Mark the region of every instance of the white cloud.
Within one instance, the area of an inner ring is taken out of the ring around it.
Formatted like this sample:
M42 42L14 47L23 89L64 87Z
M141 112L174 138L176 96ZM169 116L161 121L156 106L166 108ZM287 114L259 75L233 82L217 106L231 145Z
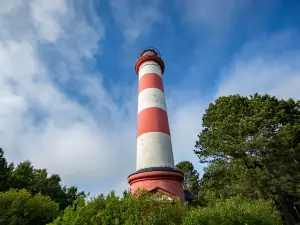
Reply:
M155 0L143 2L139 1L134 1L134 2L127 0L111 0L110 3L112 14L116 22L119 26L125 38L128 43L133 43L143 34L144 36L150 33L150 30L155 23L162 21L163 17L162 13L159 9L160 2Z
M203 168L194 152L196 142L198 139L197 135L199 134L202 128L202 116L206 107L206 105L201 99L198 93L188 93L180 92L171 94L176 96L167 99L167 105L172 105L168 109L172 141L175 163L186 160L192 162L195 168L200 172ZM181 97L177 98L175 97L181 94Z
M32 18L32 21L35 25L42 39L52 42L57 40L61 34L62 30L59 22L60 18L66 15L68 9L67 8L66 2L63 0L41 1L35 0L37 1L32 1L30 5Z
M1 1L0 15L5 15L12 11L13 9L18 7L22 2L22 0L5 0Z
M0 27L0 125L0 144L5 150L6 155L9 160L18 162L29 158L37 168L46 167L50 173L57 173L61 175L65 183L79 185L91 179L102 179L116 174L118 167L123 165L118 158L118 152L122 148L122 144L112 140L119 138L120 142L130 140L120 124L120 136L116 136L116 127L110 130L100 124L105 122L105 117L96 122L93 112L70 98L52 81L57 77L48 66L48 59L53 55L61 57L54 62L59 69L61 65L68 64L67 79L82 83L82 93L89 98L96 96L100 106L119 113L114 103L110 100L107 92L103 88L100 81L96 78L91 78L80 61L81 57L90 57L98 47L98 43L102 37L101 28L97 30L86 21L84 15L73 7L72 2L59 0L49 2L45 1L32 1L27 4L17 1L1 2ZM45 48L42 43L51 44L50 57L44 57L41 53ZM94 18L94 22L99 22L98 18ZM101 118L101 110L97 110ZM95 15L92 10L90 15ZM13 25L18 21L18 26ZM18 32L19 29L26 32ZM118 165L114 165L114 160Z
M253 94L256 92L263 94L267 93L285 99L289 98L300 99L300 91L299 87L300 77L300 52L298 47L297 49L297 41L299 38L299 34L292 30L288 30L269 36L264 37L252 42L246 44L241 50L241 52L237 53L230 68L230 71L223 74L223 78L216 96L235 94L248 95Z

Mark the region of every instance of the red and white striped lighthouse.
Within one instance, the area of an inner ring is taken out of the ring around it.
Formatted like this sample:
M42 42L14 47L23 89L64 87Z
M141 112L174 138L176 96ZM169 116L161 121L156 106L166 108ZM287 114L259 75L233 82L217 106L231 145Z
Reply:
M160 191L171 198L179 197L181 202L184 203L184 193L182 185L183 178L183 174L175 169L173 155L170 132L162 78L165 67L164 63L158 52L152 48L148 48L141 53L136 63L135 68L139 80L138 97L138 118L137 141L137 155L136 172L128 177L128 180L132 193L140 189L145 189L152 192Z

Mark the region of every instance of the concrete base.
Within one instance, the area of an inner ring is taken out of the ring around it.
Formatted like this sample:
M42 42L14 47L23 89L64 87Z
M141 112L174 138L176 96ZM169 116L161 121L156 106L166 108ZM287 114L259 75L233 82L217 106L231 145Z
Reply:
M128 177L128 182L130 185L131 192L134 193L139 189L144 189L149 191L157 187L158 187L167 191L174 195L179 197L182 204L185 202L184 197L184 192L182 184L182 182L184 178L183 174L181 172L173 171L149 171L145 172L140 172L133 174Z

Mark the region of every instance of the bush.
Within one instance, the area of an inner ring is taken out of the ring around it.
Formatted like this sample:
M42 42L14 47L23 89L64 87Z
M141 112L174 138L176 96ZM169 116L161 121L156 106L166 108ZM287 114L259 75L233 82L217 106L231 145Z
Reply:
M191 210L186 216L183 220L183 225L193 225L197 224L206 225L242 225L258 225L262 224L267 225L278 225L282 224L280 217L274 206L273 202L269 201L250 201L235 197L224 201L220 201L213 205L203 208L198 207Z
M178 198L174 203L170 203L167 199L161 199L162 196L155 196L149 193L144 192L137 200L135 196L130 196L123 199L123 206L125 210L126 214L126 218L124 218L127 225L131 224L160 225L172 225L181 224L181 221L187 210L187 207L181 206ZM156 197L160 198L160 201L155 200Z
M77 225L88 224L92 225L105 224L125 224L130 225L134 224L153 225L181 224L181 219L185 213L185 207L182 207L178 201L173 204L166 200L156 201L153 196L148 193L144 193L140 194L138 200L137 200L136 196L128 195L123 198L116 197L113 192L106 197L102 195L89 201L86 204L83 199L78 200L76 210L72 207L66 208L63 215L55 220L51 225Z
M50 197L46 197L39 194L33 196L25 190L11 190L6 192L0 192L0 224L11 225L43 225L48 223L54 220L58 216L59 210L58 204L52 201L51 201Z

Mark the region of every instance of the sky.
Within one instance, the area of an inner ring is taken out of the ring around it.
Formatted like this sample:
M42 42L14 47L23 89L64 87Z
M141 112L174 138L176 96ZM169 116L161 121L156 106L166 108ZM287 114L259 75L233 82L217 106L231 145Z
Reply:
M203 114L210 103L220 96L235 94L248 96L257 92L262 95L266 93L285 99L292 98L300 100L300 0L188 0L182 1L140 0L0 0L0 145L4 150L7 161L18 163L25 160L30 160L35 168L46 168L50 174L59 174L64 185L76 187L93 195L101 193L107 194L114 189L118 195L128 188L127 176L135 171L136 161L137 91L138 82L134 67L140 50L147 46L153 46L159 50L166 65L165 73L163 77L169 118L175 163L185 160L191 161L202 176L204 165L201 165L193 151L197 136L202 130L201 123Z

